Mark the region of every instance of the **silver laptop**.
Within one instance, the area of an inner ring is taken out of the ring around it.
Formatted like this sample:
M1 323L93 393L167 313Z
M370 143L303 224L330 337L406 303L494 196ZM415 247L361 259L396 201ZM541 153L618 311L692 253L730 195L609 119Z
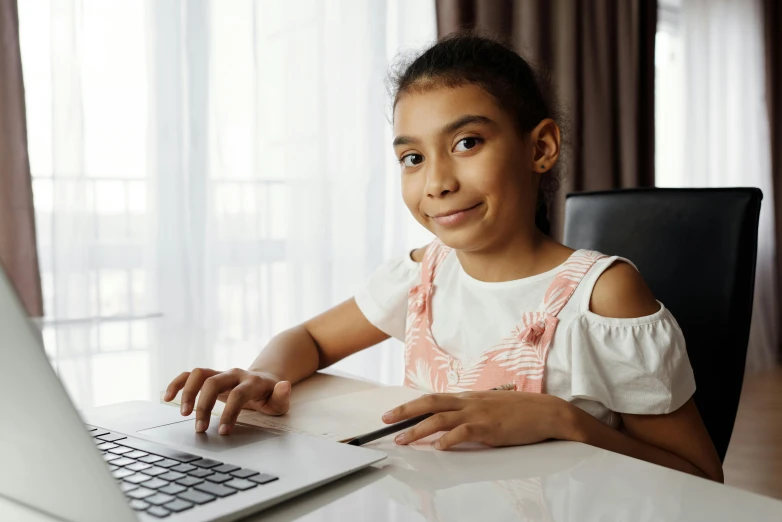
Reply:
M65 521L84 522L173 520L198 522L235 520L373 464L387 456L381 452L293 434L274 432L239 424L231 435L223 438L216 433L216 421L205 434L195 434L194 419L183 419L175 407L147 402L123 403L87 411L81 419L47 360L37 328L28 320L5 274L0 267L0 441L0 495Z

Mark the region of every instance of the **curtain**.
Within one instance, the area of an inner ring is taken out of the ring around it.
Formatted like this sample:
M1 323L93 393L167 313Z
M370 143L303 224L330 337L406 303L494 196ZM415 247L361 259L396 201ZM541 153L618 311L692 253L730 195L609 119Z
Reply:
M570 143L565 146L571 151L561 159L563 177L560 190L550 209L552 230L557 238L562 236L564 197L568 192L654 185L654 51L657 5L655 1L627 0L593 0L585 3L568 0L500 0L489 2L470 0L437 0L438 33L442 36L460 28L473 28L510 39L517 51L540 66L552 76L566 120Z
M28 157L24 89L19 42L17 0L0 0L0 126L2 137L0 141L0 261L28 314L37 317L43 315L41 288L36 247L36 237L29 161Z
M779 313L774 215L775 202L771 173L771 156L763 32L762 0L686 0L682 3L678 42L671 45L670 53L680 52L683 58L665 80L665 88L681 94L678 102L667 109L674 114L659 121L661 135L669 136L660 145L660 151L665 153L660 170L670 165L671 173L658 175L658 185L667 186L700 187L758 186L765 195L761 208L753 314L747 358L747 373L774 366L779 338Z
M775 210L775 245L782 245L782 41L780 37L782 30L782 6L777 0L764 0L763 5L766 69L766 98L770 127L770 137L771 167L773 187L773 202ZM777 252L776 259L777 297L782 295L782 256ZM777 352L778 360L782 362L782 344L778 344ZM782 314L777 320L777 324L782 324ZM771 194L766 196L771 199Z
M108 2L101 0L27 0L20 5L23 56L30 108L30 145L47 325L81 321L91 325L84 339L52 339L59 346L99 346L104 350L129 350L152 346L163 362L152 366L175 373L195 364L221 368L240 353L248 365L270 337L352 296L381 262L420 244L427 237L402 205L398 167L393 157L384 80L389 62L401 48L419 48L436 38L434 4L416 1L274 1L160 0ZM403 360L401 348L391 341L340 363L341 368L385 383L401 383ZM186 357L166 350L167 342L185 331L192 346ZM161 316L161 328L150 332L146 322L132 319ZM151 375L155 384L170 376Z

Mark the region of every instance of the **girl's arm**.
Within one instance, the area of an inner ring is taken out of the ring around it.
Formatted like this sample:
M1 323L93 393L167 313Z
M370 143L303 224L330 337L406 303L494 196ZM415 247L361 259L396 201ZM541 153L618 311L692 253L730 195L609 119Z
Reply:
M181 415L188 416L195 408L196 416L196 432L202 432L208 429L211 419L211 413L218 399L226 403L219 423L219 434L226 435L231 432L242 409L248 408L272 415L285 414L289 408L291 385L309 376L319 369L324 368L350 355L384 340L389 337L370 323L359 309L353 298L300 325L285 331L274 337L247 370L236 368L224 371L205 368L197 368L182 373L171 381L163 399L171 402L181 389Z
M569 425L571 430L562 438L587 444L656 464L720 482L724 482L722 467L712 442L703 424L693 400L689 399L681 408L672 413L664 415L622 415L626 433L611 428L587 413L574 406L570 405Z
M621 414L626 434L612 429L577 408L573 408L571 439L686 472L723 482L724 478L721 463L692 397L681 408L667 415L641 415ZM649 316L659 310L659 305L640 274L627 263L617 263L605 271L596 284L591 297L590 308L594 313L606 317L627 318Z
M318 370L327 367L350 355L386 340L390 337L370 323L359 309L354 299L346 301L298 326L285 331L274 337L251 365L249 370L269 374L279 381L299 382Z
M262 371L272 375L279 381L285 380L295 383L309 376L316 371L329 366L350 355L386 340L390 337L370 323L359 309L353 298L300 325L284 332L275 337L260 354L250 367L250 371ZM418 263L422 262L427 246L411 251L411 258Z

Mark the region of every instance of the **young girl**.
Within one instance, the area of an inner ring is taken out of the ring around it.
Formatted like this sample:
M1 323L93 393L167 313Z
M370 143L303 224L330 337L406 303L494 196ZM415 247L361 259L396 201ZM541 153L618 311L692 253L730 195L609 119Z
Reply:
M574 251L547 237L546 190L556 181L551 172L560 154L561 136L552 108L533 70L525 60L499 42L466 33L440 40L411 63L394 80L393 147L399 160L403 198L412 215L437 237L430 245L380 267L356 297L276 336L247 370L218 371L200 368L181 374L170 383L164 399L171 400L183 388L181 413L188 416L196 406L196 431L206 431L216 399L226 401L218 433L229 434L242 407L272 414L287 412L292 383L392 336L405 342L405 384L431 393L387 412L382 419L389 424L430 411L436 414L395 438L404 445L438 432L446 432L434 445L443 450L469 440L496 446L529 444L549 439L578 441L714 480L723 481L720 462L692 399L695 385L681 330L668 310L656 300L631 262L589 251ZM516 391L487 391L508 384Z

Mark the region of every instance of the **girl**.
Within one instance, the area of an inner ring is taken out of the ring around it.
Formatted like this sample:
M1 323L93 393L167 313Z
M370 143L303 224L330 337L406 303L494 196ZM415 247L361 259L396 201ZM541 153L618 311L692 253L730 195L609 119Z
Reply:
M404 445L438 432L447 432L434 443L437 449L447 449L465 441L478 441L493 446L529 444L549 439L578 441L721 482L721 464L692 399L695 385L681 330L668 310L654 297L630 261L589 251L574 251L547 237L546 203L556 179L552 171L561 152L561 131L532 67L512 50L490 39L464 33L439 40L393 78L393 147L400 164L403 198L412 215L437 238L429 245L378 269L358 296L274 337L248 370L218 371L198 368L174 378L164 397L171 401L182 388L182 415L196 411L196 431L206 431L216 399L226 401L218 433L229 434L242 407L270 414L284 414L288 409L291 385L350 355L393 336L405 342L405 384L431 393L382 415L389 424L430 411L433 416L395 438ZM509 383L516 392L486 391Z

